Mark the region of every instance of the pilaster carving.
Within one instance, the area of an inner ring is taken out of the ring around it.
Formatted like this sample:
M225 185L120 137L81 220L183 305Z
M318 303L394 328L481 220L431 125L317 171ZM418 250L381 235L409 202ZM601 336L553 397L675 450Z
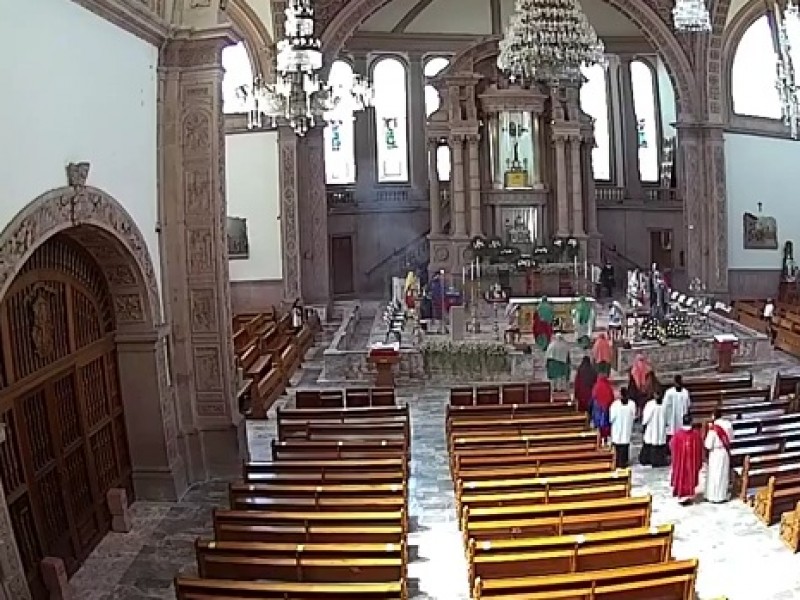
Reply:
M298 215L298 138L290 128L282 126L279 130L279 155L280 167L279 176L281 193L280 197L281 209L281 224L283 247L282 261L283 265L284 300L293 300L301 296L300 237Z
M326 304L329 298L329 274L327 212L325 182L323 129L317 126L298 141L304 157L303 164L308 165L308 171L300 180L298 201L298 215L300 232L302 296L304 302Z

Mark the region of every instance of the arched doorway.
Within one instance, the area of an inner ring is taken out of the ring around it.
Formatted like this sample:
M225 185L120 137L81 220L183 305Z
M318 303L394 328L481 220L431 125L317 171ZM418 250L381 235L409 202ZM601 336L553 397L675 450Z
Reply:
M123 487L132 498L131 465L120 388L114 337L115 323L113 302L104 273L86 250L66 234L56 234L34 252L12 283L0 306L0 421L7 425L7 443L0 447L0 474L26 577L34 597L45 596L38 565L44 556L62 557L68 572L73 573L110 528L105 494L109 489Z

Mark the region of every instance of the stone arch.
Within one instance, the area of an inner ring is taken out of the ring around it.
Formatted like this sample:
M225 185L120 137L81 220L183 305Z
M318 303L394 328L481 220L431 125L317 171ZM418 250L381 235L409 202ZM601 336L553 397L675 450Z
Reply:
M225 9L237 33L242 39L250 59L254 75L260 75L270 82L273 78L275 65L275 48L273 40L264 24L245 0L232 0Z
M138 499L173 500L180 498L187 486L186 475L178 448L174 403L168 374L166 329L163 325L157 280L145 241L133 219L113 197L98 188L74 185L51 190L38 197L21 210L0 233L0 303L5 297L16 277L36 250L57 234L66 235L85 249L95 261L105 277L112 301L116 330L115 338L120 389L124 406L134 486ZM0 563L11 565L9 588L14 598L25 599L29 596L3 494L0 488L0 539L12 539L12 544L0 544Z
M700 92L688 58L669 26L644 0L605 0L609 5L616 9L634 23L663 59L676 93L678 120L693 121L703 114ZM329 22L322 35L323 48L325 49L325 64L327 68L347 41L362 23L393 0L349 0L335 15Z

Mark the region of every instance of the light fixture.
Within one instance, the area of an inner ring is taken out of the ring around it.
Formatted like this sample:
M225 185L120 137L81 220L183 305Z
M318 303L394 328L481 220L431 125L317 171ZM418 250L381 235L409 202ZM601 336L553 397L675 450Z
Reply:
M774 8L778 30L778 55L776 67L777 73L776 87L780 98L783 122L789 129L792 139L798 139L800 131L800 103L791 47L800 47L800 12L794 0L788 0L785 10L781 11L777 3Z
M550 83L562 81L582 81L581 67L604 63L604 47L576 0L517 0L515 9L504 37L499 44L500 50L497 65L513 82L524 79Z
M672 11L675 30L681 32L688 32L693 33L708 32L712 31L709 13L705 5L704 0L676 0L675 5Z
M277 43L277 66L275 83L269 83L257 76L252 85L239 87L238 93L249 106L248 128L275 127L279 121L286 121L300 137L319 123L323 123L328 115L342 102L348 102L353 110L361 110L371 104L373 95L371 85L355 75L348 89L333 89L319 77L323 62L320 39L315 35L314 10L312 0L291 0L285 11L284 38Z

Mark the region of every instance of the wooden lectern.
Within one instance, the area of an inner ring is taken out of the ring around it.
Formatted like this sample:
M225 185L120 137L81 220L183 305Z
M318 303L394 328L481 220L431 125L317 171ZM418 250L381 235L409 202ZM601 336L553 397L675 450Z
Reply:
M399 363L401 358L399 344L380 344L372 347L369 352L368 361L375 365L377 373L376 383L376 387L395 387L395 382L393 369L395 365Z
M739 347L739 341L738 337L732 334L714 335L714 344L717 354L718 363L717 366L718 373L730 373L732 369L733 352Z

